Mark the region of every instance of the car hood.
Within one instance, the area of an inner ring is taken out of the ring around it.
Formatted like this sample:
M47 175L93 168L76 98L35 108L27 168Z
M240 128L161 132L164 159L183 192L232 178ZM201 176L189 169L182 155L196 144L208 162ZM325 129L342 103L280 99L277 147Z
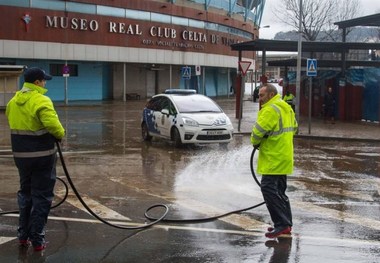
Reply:
M218 113L206 112L204 113L181 113L182 118L183 117L190 118L198 122L199 125L216 126L226 125L231 123L227 115L223 113Z

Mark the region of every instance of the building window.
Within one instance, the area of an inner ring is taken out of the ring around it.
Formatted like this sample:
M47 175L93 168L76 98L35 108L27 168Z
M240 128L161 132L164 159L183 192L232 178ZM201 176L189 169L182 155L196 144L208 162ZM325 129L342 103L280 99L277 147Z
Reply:
M49 73L53 76L63 76L64 72L64 70L65 64L50 64L50 71ZM78 65L74 64L68 64L69 74L71 77L74 76L78 76Z

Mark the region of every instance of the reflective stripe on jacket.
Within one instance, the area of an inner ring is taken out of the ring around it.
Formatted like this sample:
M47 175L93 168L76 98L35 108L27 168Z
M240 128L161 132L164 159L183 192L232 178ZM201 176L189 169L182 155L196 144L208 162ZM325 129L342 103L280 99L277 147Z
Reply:
M45 94L47 90L34 84L25 82L23 88L19 91L17 91L14 97L8 102L6 109L6 113L11 131L11 136L12 148L14 156L22 158L47 156L55 153L55 139L61 139L64 137L65 131L58 118L52 102Z
M290 174L293 172L293 135L296 133L298 126L293 110L287 103L282 100L279 94L278 94L264 104L258 114L257 122L253 126L251 136L251 143L254 145L259 145L259 153L257 171L260 174L273 174L271 175Z

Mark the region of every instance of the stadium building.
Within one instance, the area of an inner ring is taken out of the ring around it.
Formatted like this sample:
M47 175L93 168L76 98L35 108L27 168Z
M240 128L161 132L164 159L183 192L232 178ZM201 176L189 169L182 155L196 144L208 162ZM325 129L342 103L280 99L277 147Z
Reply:
M170 88L193 89L208 96L225 96L230 94L232 85L237 74L238 60L237 53L231 50L229 45L257 39L265 0L136 0L129 1L121 0L0 0L1 23L3 26L0 32L0 76L3 86L0 90L0 106L4 106L23 81L21 76L23 67L41 67L54 77L48 84L49 94L53 101L104 100L125 100L131 98L146 98ZM244 52L243 60L254 60L254 52Z

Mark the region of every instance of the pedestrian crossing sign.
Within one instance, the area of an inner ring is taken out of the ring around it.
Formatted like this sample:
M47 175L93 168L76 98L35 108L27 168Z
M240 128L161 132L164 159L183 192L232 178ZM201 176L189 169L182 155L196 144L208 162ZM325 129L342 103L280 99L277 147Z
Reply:
M182 78L187 79L191 79L191 68L187 66L184 67L183 66L181 71L183 72L181 72Z
M317 76L317 60L315 59L307 59L307 76Z

